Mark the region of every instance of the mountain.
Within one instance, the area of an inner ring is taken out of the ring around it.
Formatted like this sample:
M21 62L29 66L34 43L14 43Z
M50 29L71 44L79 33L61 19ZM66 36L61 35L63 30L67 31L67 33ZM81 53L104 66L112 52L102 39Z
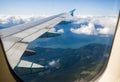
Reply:
M32 75L30 74L22 76L20 76L21 78L29 80L33 78L34 78L34 80L38 82L38 81L45 82L49 81L52 82L72 82L79 79L83 79L84 78L85 80L91 79L91 77L95 76L104 66L105 65L107 60L105 59L107 58L109 53L110 53L110 49L111 47L107 45L97 44L90 44L85 46L84 46L80 48L73 49L69 48L64 49L60 48L44 48L38 47L34 48L34 51L36 51L36 54L33 56L25 57L21 58L24 60L33 61L40 64L45 66L48 67L45 71L42 71L38 73L35 74L38 74L36 79L36 77L29 77ZM93 72L93 75L90 75L91 72ZM85 78L86 77L88 79L85 79ZM99 69L96 68L99 67Z

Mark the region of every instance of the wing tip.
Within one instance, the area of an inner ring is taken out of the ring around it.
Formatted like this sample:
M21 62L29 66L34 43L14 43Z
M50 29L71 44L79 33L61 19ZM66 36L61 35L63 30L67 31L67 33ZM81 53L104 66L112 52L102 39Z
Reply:
M74 9L70 11L70 13L73 17L74 15L74 13L76 9Z

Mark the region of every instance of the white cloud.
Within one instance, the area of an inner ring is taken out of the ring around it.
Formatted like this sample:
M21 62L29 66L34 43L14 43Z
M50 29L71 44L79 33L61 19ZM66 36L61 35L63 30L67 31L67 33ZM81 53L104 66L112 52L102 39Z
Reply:
M98 28L97 30L99 34L101 34L112 35L114 32L114 30L113 30L108 27L103 27L105 28Z
M79 18L75 18L74 16L74 22L72 23L77 24L88 22L90 24L86 25L81 25L81 27L76 29L75 27L74 29L74 27L70 29L73 33L81 34L94 35L100 34L113 35L115 30L115 28L117 21L117 16L94 16L91 15L87 16L79 16ZM28 16L22 15L18 16L6 15L0 15L0 26L2 27L6 27L13 26L19 24L28 22L37 20L43 18L45 18L37 15L35 17L34 15ZM95 24L100 25L104 28L95 28ZM64 33L64 30L62 29L57 30L58 33ZM56 32L55 28L53 28L49 30L52 32Z
M56 32L60 33L64 33L64 30L62 29L60 29Z
M117 16L88 16L84 17L85 16L78 18L75 19L74 24L78 24L86 22L90 23L87 25L89 26L85 25L84 25L77 29L72 28L71 30L73 33L82 34L92 35L95 34L93 35L100 34L113 35L114 33L117 22ZM95 28L94 24L95 26L95 24L103 26L101 27L103 28Z
M83 25L79 28L76 29L72 28L70 29L73 33L80 34L93 35L97 35L97 32L95 28L93 23L89 23L87 27L87 25Z
M19 16L5 15L0 15L0 26L6 27L7 26L14 26L14 25L28 22L32 21L43 18L44 17L36 16L25 16L23 15Z
M58 31L57 29L57 33L64 33L64 30L63 29L59 29ZM54 28L52 28L48 31L51 32L56 32L56 29Z
M60 66L60 59L56 60L53 60L49 62L49 66L57 68L61 67Z

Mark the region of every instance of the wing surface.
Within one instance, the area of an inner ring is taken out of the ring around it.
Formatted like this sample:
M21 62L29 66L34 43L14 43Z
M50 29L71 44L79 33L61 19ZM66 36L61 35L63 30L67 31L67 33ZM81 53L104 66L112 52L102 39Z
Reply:
M37 21L24 24L23 24L16 26L0 30L0 35L3 42L4 48L9 62L12 68L14 69L15 67L18 63L21 57L29 44L29 43L33 41L44 34L45 32L50 31L48 30L52 28L56 25L62 21L66 20L67 19L71 19L72 15L71 16L71 12L67 12L69 13L64 13L52 16L41 20L37 20Z

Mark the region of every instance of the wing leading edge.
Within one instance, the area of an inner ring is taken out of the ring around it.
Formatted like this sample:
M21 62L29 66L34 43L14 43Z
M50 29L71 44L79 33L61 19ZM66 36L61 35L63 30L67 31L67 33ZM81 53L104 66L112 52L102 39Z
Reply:
M42 35L50 29L54 27L56 25L62 21L64 21L66 19L71 19L72 15L73 17L73 12L76 10L73 10L67 13L64 13L53 16L40 20L36 21L37 22L32 22L16 26L9 28L5 28L7 29L0 30L0 35L3 42L4 48L5 49L8 60L12 68L14 69L15 67L18 63L21 57L29 44L29 43L33 41Z

